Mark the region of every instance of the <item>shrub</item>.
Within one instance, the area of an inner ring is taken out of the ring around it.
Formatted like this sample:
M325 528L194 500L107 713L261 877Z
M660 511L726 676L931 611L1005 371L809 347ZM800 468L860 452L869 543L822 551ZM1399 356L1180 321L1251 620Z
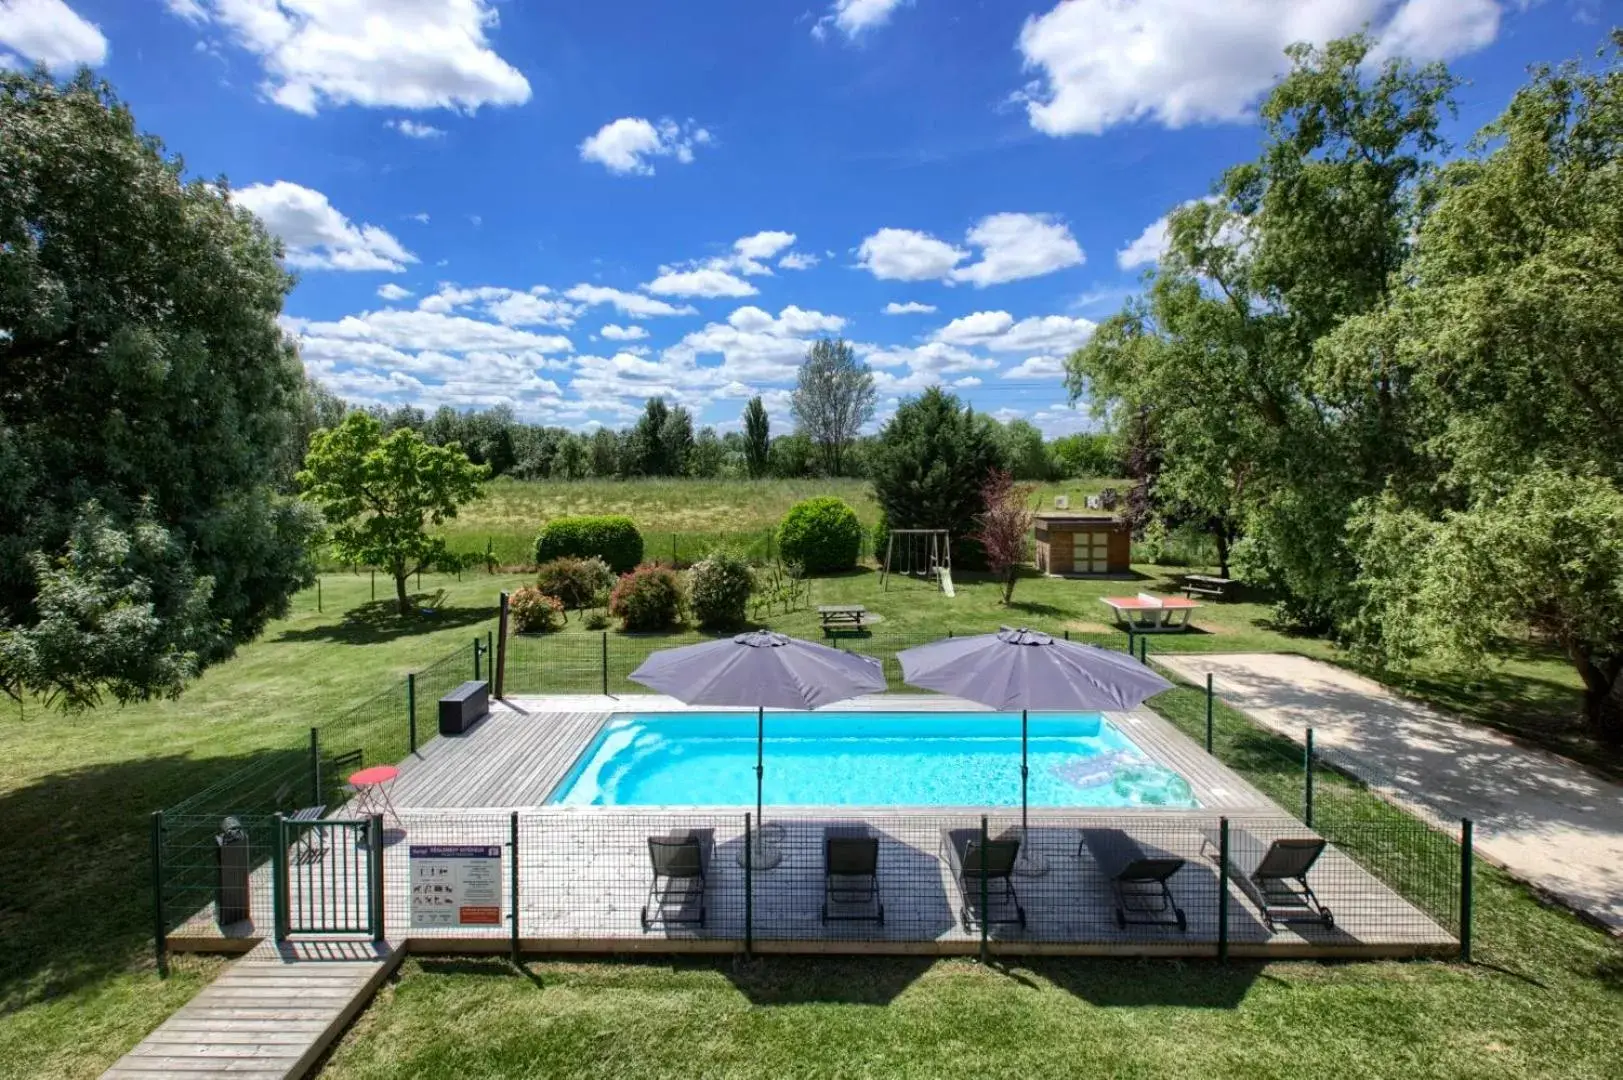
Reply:
M753 576L748 562L739 554L719 549L695 565L690 572L690 607L699 627L707 629L728 629L740 625L744 620L749 598L753 588Z
M615 574L627 574L643 560L643 539L630 518L623 515L578 515L557 518L547 523L536 540L535 551L536 561L543 564L564 556L579 558L600 557Z
M822 573L848 570L855 566L864 544L864 531L854 510L840 498L823 496L802 501L791 508L778 529L779 546L784 560L802 563L807 573Z
M543 633L558 629L563 625L564 611L562 603L557 597L545 594L538 588L526 586L515 591L509 598L509 614L514 633Z
M597 631L606 630L610 623L609 616L605 610L593 609L586 614L583 624L586 630Z
M538 568L537 586L542 593L559 598L565 610L589 608L598 597L612 588L615 580L614 574L605 561L599 557L581 558L565 556L549 560Z
M651 564L645 564L622 576L616 584L610 597L609 612L622 620L623 629L631 631L652 631L670 628L680 620L684 603L682 583L679 575L673 570Z

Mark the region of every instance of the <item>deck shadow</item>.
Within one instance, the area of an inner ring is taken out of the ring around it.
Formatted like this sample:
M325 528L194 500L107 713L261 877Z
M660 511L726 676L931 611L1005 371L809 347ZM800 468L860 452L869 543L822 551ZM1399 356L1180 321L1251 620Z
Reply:
M1113 1008L1140 1008L1150 1006L1168 1006L1205 1009L1235 1009L1242 1003L1254 983L1265 976L1266 962L1230 962L1225 964L1207 960L1110 959L1047 957L1028 957L1010 963L1007 969L1012 978L1026 972L1094 1006Z

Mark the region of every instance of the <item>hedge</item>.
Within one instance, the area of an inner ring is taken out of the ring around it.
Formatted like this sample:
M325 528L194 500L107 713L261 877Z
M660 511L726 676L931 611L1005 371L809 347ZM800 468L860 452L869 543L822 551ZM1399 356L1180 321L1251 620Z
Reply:
M833 496L822 496L805 500L791 508L779 528L779 544L783 560L800 564L807 573L838 572L854 568L864 546L865 533L855 511L841 499Z
M588 558L598 556L617 574L627 573L640 564L643 557L643 539L630 518L623 515L577 515L556 518L545 525L535 543L536 563L543 564L560 557Z

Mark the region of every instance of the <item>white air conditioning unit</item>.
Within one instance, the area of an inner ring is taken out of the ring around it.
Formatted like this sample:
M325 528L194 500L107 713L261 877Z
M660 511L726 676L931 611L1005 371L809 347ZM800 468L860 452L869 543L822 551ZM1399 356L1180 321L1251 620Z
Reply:
M1091 510L1095 510L1102 509L1102 501L1099 495L1090 495L1086 497L1086 507Z
M1054 505L1056 509L1064 510L1069 508L1069 500L1067 495L1058 495L1054 497Z

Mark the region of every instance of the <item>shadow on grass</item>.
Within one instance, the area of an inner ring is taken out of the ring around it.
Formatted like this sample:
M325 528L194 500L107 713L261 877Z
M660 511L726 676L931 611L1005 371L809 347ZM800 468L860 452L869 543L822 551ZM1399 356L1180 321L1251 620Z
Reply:
M152 957L151 812L177 802L252 763L265 765L266 782L273 791L284 786L276 777L304 760L302 751L256 752L196 759L182 753L57 772L0 795L0 879L10 883L3 916L5 947L0 950L0 1014L97 984ZM212 896L212 848L198 848L199 908ZM287 770L277 769L277 757L286 757Z
M438 607L444 590L433 594L419 594L413 598L418 610L411 616L401 616L394 600L366 602L349 611L338 622L283 631L273 642L322 641L355 645L377 644L405 637L486 622L496 614L495 607Z
M1141 960L1085 958L1034 957L1017 960L1006 970L1010 976L1018 979L1027 972L1094 1006L1136 1008L1151 1006L1174 1006L1186 1008L1233 1009L1240 1005L1253 984L1264 976L1265 965L1260 962L1232 962L1225 964L1205 961Z
M934 966L935 957L885 957L871 956L835 958L781 956L740 962L725 969L728 978L752 1004L762 1006L814 1004L888 1005Z

